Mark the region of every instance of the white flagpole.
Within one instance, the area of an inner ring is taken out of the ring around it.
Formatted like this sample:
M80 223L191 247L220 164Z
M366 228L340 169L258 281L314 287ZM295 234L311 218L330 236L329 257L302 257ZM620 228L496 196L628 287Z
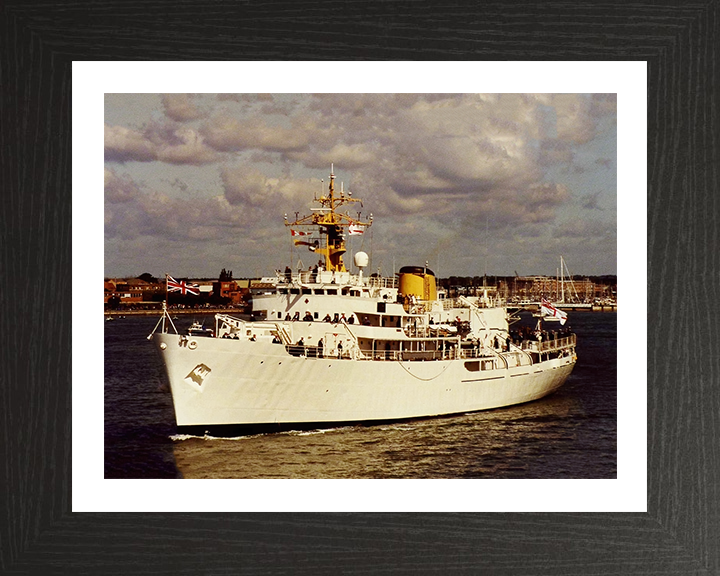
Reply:
M162 332L165 333L165 318L167 315L167 311L168 291L169 287L168 286L168 275L169 274L165 273L166 281L166 295L165 299L163 303L163 321Z

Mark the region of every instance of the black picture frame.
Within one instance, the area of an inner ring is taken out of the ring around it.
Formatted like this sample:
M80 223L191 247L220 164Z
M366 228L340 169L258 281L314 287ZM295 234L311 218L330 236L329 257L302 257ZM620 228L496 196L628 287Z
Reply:
M0 6L0 188L3 193L0 227L0 290L2 334L0 384L0 484L0 574L241 574L468 573L555 575L572 574L712 574L720 572L720 482L719 354L714 349L718 331L714 313L720 265L718 247L718 156L719 20L717 0L697 2L512 3L346 2L335 5L271 2L164 2L31 3L7 0ZM71 62L79 60L642 60L648 62L648 263L648 302L648 315L635 320L648 325L648 513L223 514L71 513L71 368L81 349L71 341L72 283L72 262L71 131Z

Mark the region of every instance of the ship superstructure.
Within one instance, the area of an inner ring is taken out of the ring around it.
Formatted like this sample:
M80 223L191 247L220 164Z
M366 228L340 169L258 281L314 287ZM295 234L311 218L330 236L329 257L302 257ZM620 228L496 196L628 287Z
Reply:
M365 221L340 212L341 207L360 201L334 189L334 176L331 172L328 192L315 199L319 206L309 215L285 221L298 245L304 245L319 258L318 265L307 270L277 272L260 293L253 294L253 321L217 313L212 338L170 333L164 329L151 335L166 366L178 425L204 427L228 425L295 424L386 421L475 411L531 401L549 394L564 383L576 363L576 336L568 331L516 333L510 330L510 316L502 302L487 297L448 299L437 289L435 275L427 266L405 266L393 277L363 274L370 260L362 250L353 256L357 274L346 270L346 236L372 226L372 215Z

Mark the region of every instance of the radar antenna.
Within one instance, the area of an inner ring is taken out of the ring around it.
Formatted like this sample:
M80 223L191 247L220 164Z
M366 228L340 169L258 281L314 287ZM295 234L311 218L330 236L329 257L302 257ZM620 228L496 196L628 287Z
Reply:
M335 177L333 164L331 164L330 180L327 194L313 200L321 205L312 209L312 214L300 217L297 211L295 222L284 221L287 227L317 227L321 237L317 242L295 241L296 245L303 244L309 245L311 250L325 258L325 269L329 271L347 272L342 256L346 253L345 234L345 229L353 227L352 234L363 233L366 228L372 225L372 214L368 221L360 221L360 212L357 219L338 211L338 209L347 204L358 202L362 205L361 200L352 198L350 194L345 195L342 183L339 197L335 195L334 181Z

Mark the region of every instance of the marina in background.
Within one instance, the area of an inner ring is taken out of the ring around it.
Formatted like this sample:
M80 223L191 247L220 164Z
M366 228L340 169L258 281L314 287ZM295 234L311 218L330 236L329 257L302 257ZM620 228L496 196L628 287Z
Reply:
M617 289L615 276L589 277L573 276L571 280L566 280L571 296L564 298L557 297L562 291L558 278L533 274L533 276L453 276L437 279L438 287L446 292L448 297L467 296L481 296L485 290L493 297L500 297L510 305L520 307L539 308L542 295L546 295L559 309L582 311L617 311ZM252 293L261 293L269 287L267 278L245 278L235 279L224 277L221 271L219 279L186 279L200 286L200 294L196 297L170 296L169 308L175 313L192 314L194 310L210 310L214 312L238 313L250 310ZM139 277L129 278L105 278L104 283L104 309L106 315L117 316L128 313L141 314L146 311L156 314L162 309L162 303L165 298L165 284L149 274L143 274Z

